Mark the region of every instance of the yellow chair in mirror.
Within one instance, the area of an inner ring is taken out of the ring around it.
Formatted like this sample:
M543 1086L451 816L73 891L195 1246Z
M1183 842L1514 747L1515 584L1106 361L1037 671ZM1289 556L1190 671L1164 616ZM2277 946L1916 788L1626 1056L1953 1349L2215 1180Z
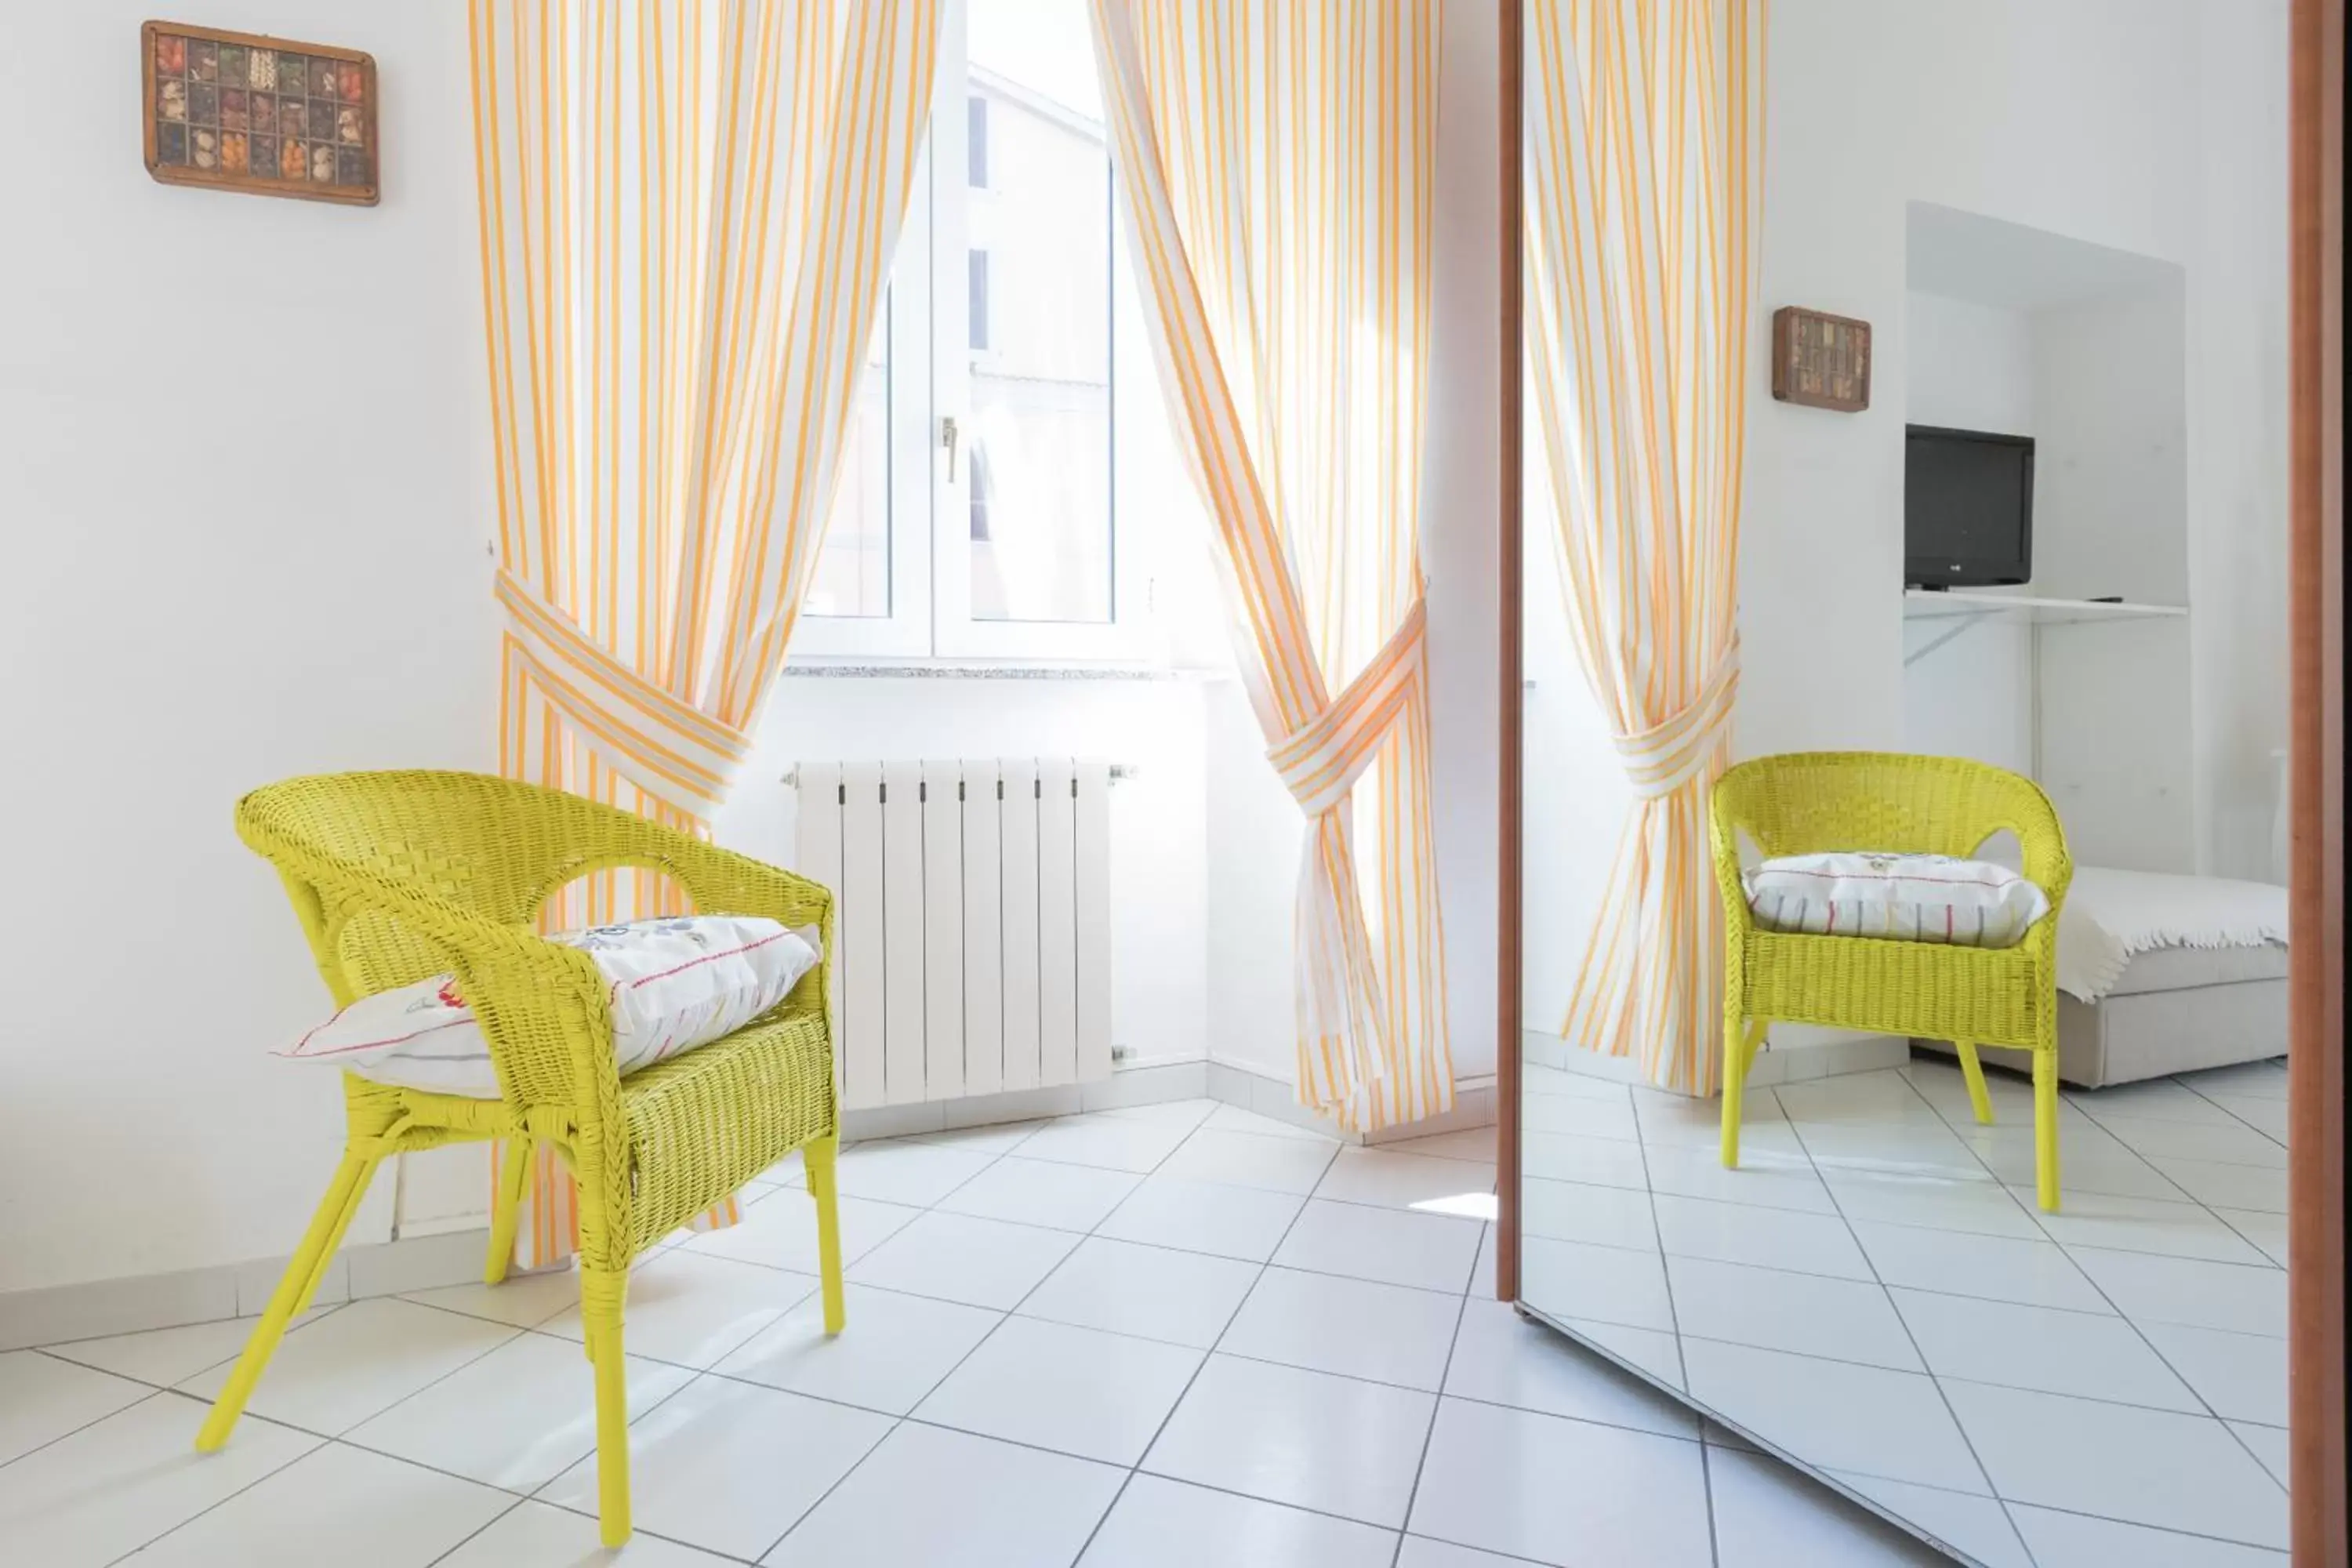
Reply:
M1712 797L1710 838L1724 911L1726 967L1722 1161L1738 1167L1744 1082L1769 1021L1951 1041L1958 1053L1978 1122L1992 1123L1993 1110L1978 1055L1979 1045L2028 1050L2032 1058L2037 1198L2044 1212L2059 1209L2056 948L2058 920L2073 869L2063 831L2050 800L2034 782L2009 771L1963 759L1878 752L1812 752L1764 756L1733 766L1717 782ZM1982 948L1915 941L1773 931L1755 922L1742 881L1738 840L1744 832L1766 858L1850 849L1969 857L2003 829L2014 834L2022 850L2022 872L2049 898L2050 910L2011 948Z
M818 885L632 814L550 789L471 773L405 772L301 777L253 792L236 808L238 836L277 867L336 1004L451 972L483 1027L502 1093L488 1100L380 1084L344 1073L348 1143L330 1190L196 1440L202 1452L222 1447L289 1322L306 1309L383 1159L456 1142L503 1140L509 1157L495 1201L485 1278L504 1279L534 1144L555 1147L577 1180L581 1307L594 1388L602 1541L617 1548L631 1535L623 1316L632 1260L798 1149L815 1208L824 1331L840 1332L845 1312L834 1162L838 1131L828 1004L834 898ZM605 984L586 952L540 938L531 923L549 897L584 876L626 867L670 878L701 912L763 916L823 931L822 960L779 1005L726 1037L621 1079L617 1071Z

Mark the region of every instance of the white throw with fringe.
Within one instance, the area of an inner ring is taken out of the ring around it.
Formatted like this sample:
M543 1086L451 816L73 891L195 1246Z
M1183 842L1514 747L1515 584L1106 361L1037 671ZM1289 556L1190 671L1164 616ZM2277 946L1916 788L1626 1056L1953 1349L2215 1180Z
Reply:
M2114 987L2135 954L2167 947L2221 948L2287 942L2287 889L2272 884L2213 878L2132 871L2077 866L2061 912L2057 960L2058 989L2086 1002L2096 1002Z

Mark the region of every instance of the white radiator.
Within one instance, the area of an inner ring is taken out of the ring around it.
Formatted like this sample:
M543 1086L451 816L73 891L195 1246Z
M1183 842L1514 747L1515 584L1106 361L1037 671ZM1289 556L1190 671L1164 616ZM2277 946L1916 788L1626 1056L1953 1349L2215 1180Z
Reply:
M799 763L796 869L836 892L835 1039L843 1106L853 1110L1046 1088L1108 1078L1110 1072L1108 765L1060 758Z

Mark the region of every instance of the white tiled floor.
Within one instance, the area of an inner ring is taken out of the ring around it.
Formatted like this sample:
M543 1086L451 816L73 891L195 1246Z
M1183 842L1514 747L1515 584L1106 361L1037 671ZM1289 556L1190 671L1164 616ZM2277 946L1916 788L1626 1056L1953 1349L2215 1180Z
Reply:
M1991 1081L1997 1124L1978 1126L1957 1066L1926 1058L1901 1068L1749 1089L1738 1170L1717 1160L1717 1107L1529 1068L1528 1168L1522 1297L1628 1359L1675 1369L1697 1403L1987 1563L2066 1568L2103 1563L2284 1563L2287 1509L2280 1476L2285 1433L2283 1063L2265 1063L2063 1097L2063 1212L2045 1215L2034 1202L2031 1089L2011 1076ZM1718 1465L1713 1479L1719 1564L1779 1561L1727 1529L1727 1518L1778 1519L1780 1489ZM1477 1344L1465 1329L1454 1358L1476 1368ZM1801 1561L1849 1561L1825 1543ZM1866 1531L1850 1548L1877 1562ZM1547 1408L1525 1390L1507 1403Z
M822 1336L811 1205L796 1184L764 1189L740 1227L668 1247L639 1268L629 1313L635 1540L618 1560L639 1568L709 1568L727 1563L925 1568L1505 1568L1522 1563L1917 1563L1927 1550L1737 1440L1605 1360L1490 1300L1493 1167L1484 1132L1361 1152L1202 1101L854 1149L843 1157L848 1331ZM319 1314L292 1332L226 1451L200 1458L189 1443L248 1324L205 1324L0 1357L0 1553L39 1565L333 1563L341 1568L572 1568L595 1562L593 1431L570 1276L369 1300ZM2230 1387L2251 1352L2224 1327L2180 1326L2182 1376ZM1672 1335L1610 1321L1605 1291L1586 1331L1618 1354L1681 1377ZM1734 1412L1755 1369L1694 1357L1692 1373ZM1956 1539L1990 1498L1927 1492ZM1906 1461L1863 1452L1869 1486L1895 1489ZM1698 1203L1669 1226L1720 1237ZM1928 1384L1924 1376L1820 1363L1838 1373ZM2053 1540L2079 1521L2048 1511Z

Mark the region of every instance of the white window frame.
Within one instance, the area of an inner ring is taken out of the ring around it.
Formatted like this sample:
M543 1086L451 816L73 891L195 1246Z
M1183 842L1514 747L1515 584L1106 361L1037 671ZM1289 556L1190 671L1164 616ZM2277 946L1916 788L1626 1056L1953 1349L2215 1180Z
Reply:
M1114 216L1111 251L1113 317L1111 390L1112 617L1101 624L978 620L971 616L969 464L961 436L971 428L965 200L969 195L967 16L963 0L951 0L943 15L932 119L902 228L881 329L888 333L890 612L883 616L800 616L789 657L792 663L960 663L1140 667L1163 662L1150 615L1150 584L1142 541L1125 537L1118 449L1120 359L1150 349L1115 323L1140 318L1116 302L1133 287L1124 234ZM991 184L999 151L991 127ZM956 449L944 443L950 427L959 433Z

